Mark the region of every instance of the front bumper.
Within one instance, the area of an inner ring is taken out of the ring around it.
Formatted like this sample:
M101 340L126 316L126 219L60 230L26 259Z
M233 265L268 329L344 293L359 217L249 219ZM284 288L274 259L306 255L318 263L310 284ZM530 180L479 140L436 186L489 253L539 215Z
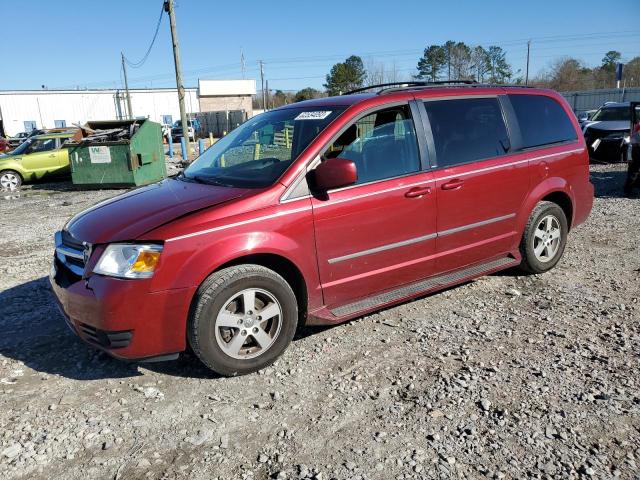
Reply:
M186 347L186 326L190 301L194 292L191 288L149 292L150 280L126 280L96 275L92 275L87 278L78 278L68 271L58 258L54 258L54 264L50 276L51 287L67 323L74 333L84 341L104 351L117 358L133 360L164 356L184 351Z
M613 136L609 136L613 132L593 130L588 130L585 136L585 141L587 145L590 157L596 160L608 162L620 162L628 145L624 140L625 132L616 132ZM594 151L593 144L599 139L599 144Z

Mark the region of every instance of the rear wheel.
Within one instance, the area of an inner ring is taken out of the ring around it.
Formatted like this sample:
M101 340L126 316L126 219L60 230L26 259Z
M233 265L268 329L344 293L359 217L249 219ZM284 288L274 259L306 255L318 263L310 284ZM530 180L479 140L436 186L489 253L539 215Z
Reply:
M268 366L282 354L292 340L296 329L298 316L295 294L287 282L274 271L258 265L240 265L221 270L211 275L200 287L195 297L189 323L189 342L196 355L208 367L221 375L232 376L250 373Z
M5 170L0 172L0 187L5 190L14 190L18 188L22 185L22 178L18 172L11 170Z
M543 201L538 204L531 214L525 229L520 246L520 250L522 257L521 269L529 273L543 273L553 268L558 262L563 254L567 239L568 227L566 216L562 208L553 202Z

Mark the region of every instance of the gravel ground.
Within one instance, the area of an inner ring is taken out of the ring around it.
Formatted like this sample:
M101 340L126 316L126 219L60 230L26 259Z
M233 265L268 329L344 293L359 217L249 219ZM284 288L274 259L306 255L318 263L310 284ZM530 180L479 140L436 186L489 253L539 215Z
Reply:
M54 305L46 278L52 252L52 235L70 216L117 191L77 192L67 183L33 185L0 202L0 471L2 478L128 479L132 478L255 479L275 478L356 479L456 478L639 478L640 466L640 199L622 199L623 165L591 167L597 195L591 219L571 233L564 259L553 272L529 277L510 272L490 276L332 328L303 330L279 362L259 373L239 378L218 378L200 366L193 356L184 355L176 362L140 365L119 362L85 345L68 332Z

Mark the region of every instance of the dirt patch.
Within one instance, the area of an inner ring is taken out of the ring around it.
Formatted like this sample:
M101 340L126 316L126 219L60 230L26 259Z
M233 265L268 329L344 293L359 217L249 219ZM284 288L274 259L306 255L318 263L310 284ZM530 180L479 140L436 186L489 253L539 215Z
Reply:
M119 191L77 191L67 184L41 184L27 188L19 198L0 200L0 439L0 474L7 478L189 478L196 479L335 478L366 479L415 478L638 478L640 457L640 199L622 198L623 166L594 166L591 173L598 193L590 220L571 233L564 258L553 272L537 276L520 276L512 271L494 275L329 329L307 329L301 332L281 360L264 371L241 378L216 378L188 354L171 363L139 365L116 361L80 342L70 333L57 312L46 279L52 254L52 236L73 214Z

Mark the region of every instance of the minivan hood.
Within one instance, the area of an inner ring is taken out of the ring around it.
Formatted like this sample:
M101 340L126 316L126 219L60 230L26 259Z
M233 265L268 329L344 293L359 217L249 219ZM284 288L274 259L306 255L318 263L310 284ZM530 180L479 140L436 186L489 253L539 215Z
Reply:
M245 189L201 184L171 179L166 179L161 182L136 189L100 203L80 213L71 219L65 227L75 239L93 244L97 244L121 241L134 240L145 233L184 215L237 198L251 190Z

